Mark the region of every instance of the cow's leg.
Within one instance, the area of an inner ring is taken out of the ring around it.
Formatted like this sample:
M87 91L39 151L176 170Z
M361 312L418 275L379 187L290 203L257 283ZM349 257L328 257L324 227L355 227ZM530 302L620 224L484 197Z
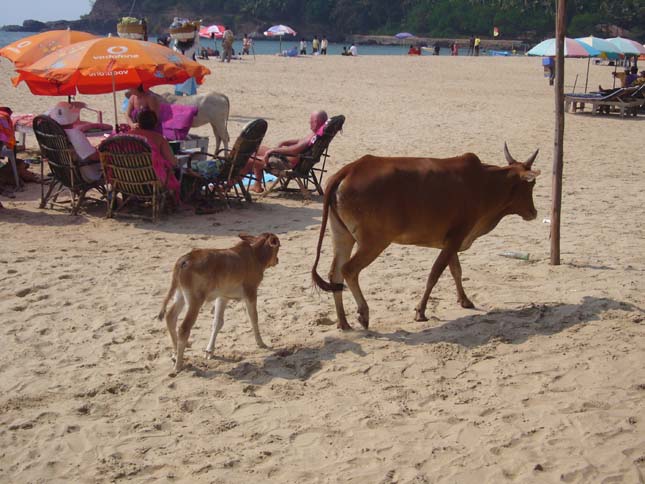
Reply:
M369 308L360 288L358 279L360 272L378 257L387 246L389 244L381 243L377 240L368 244L361 245L360 240L356 252L342 268L342 274L355 299L358 306L358 321L366 330L369 326Z
M456 252L449 262L449 268L452 276L455 282L456 287L458 296L458 301L463 308L474 308L474 304L472 302L467 296L464 290L462 283L462 271L458 255Z
M416 309L415 321L428 321L425 312L427 304L431 291L453 256L457 254L454 249L443 249L435 261L429 274L424 294L419 304Z
M166 314L165 318L168 331L171 340L173 351L173 355L176 355L177 349L177 336L176 323L179 315L183 309L185 304L185 300L181 289L176 289L174 296L174 300L169 310Z
M180 372L183 367L183 357L184 351L187 346L188 339L192 328L197 318L200 309L205 299L196 297L191 295L188 299L188 307L187 312L177 332L177 351L174 372L176 373Z
M218 297L215 302L214 309L214 316L212 326L212 331L210 339L208 344L205 350L205 357L208 359L212 359L215 342L217 336L223 325L224 321L224 312L228 301L226 298Z
M227 132L226 122L224 122L222 128L218 129L217 123L211 123L216 142L216 149L215 153L219 153L220 145L223 142L225 150L229 149L228 148L229 138L228 130Z
M330 215L330 221L333 243L333 258L329 274L329 279L331 283L343 284L343 279L342 268L350 258L352 250L356 242L352 235L338 219L333 211ZM334 291L333 294L338 320L338 328L342 330L350 330L351 326L348 324L344 308L342 291Z
M259 331L257 309L257 293L256 289L245 289L245 296L244 298L248 314L252 327L257 346L260 348L267 348L267 346L262 339Z

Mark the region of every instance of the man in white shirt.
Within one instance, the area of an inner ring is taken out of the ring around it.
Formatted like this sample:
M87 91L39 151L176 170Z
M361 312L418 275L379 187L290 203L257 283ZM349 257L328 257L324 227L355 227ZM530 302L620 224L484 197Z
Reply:
M95 147L91 145L84 133L77 128L73 126L79 119L80 115L80 110L69 103L65 102L59 102L55 107L48 112L48 115L62 126L66 133L68 138L81 161L96 161L94 163L83 165L80 169L81 175L86 182L92 182L100 180L102 176L99 160L99 156Z
M357 48L353 42L349 50L349 55L353 56L357 56Z

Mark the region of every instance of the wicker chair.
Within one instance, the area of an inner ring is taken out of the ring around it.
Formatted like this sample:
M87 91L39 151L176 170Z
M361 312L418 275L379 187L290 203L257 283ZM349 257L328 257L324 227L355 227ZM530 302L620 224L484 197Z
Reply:
M76 215L86 200L99 201L86 196L89 190L96 189L105 197L104 180L89 182L81 176L81 167L99 163L95 161L81 161L78 156L62 126L48 116L41 115L35 117L33 121L33 129L39 145L42 157L47 159L52 178L46 195L44 189L44 184L41 185L41 199L40 208L44 208L49 203L50 207L70 204L71 214ZM71 199L60 203L57 198L64 192L69 192ZM44 178L43 167L41 162L41 178Z
M273 184L261 196L266 196L278 187L282 190L286 191L290 182L295 181L298 185L301 192L305 198L310 198L310 183L321 197L324 193L321 185L325 170L326 161L329 156L328 151L329 145L338 132L342 130L345 120L345 116L339 115L329 119L325 125L323 132L305 152L299 155L299 163L291 169L285 157L280 167L267 166L266 171L277 177ZM321 166L316 165L322 161Z
M219 174L215 178L200 177L200 184L207 184L212 183L215 187L213 193L222 195L225 199L229 206L230 194L233 190L237 199L249 202L253 200L244 184L245 170L249 159L253 159L262 142L268 128L268 124L266 120L260 118L248 123L242 130L232 148L228 150L222 149L215 155L209 155L222 163Z
M158 178L153 167L151 149L145 139L139 137L127 135L117 135L103 141L99 146L100 157L108 191L108 200L107 217L110 218L118 214L125 216L141 217L151 219L153 223L157 223L164 209L166 198L171 194ZM120 212L129 202L136 199L150 202L152 210L151 216L147 217L143 215ZM121 206L115 209L119 193L123 198Z

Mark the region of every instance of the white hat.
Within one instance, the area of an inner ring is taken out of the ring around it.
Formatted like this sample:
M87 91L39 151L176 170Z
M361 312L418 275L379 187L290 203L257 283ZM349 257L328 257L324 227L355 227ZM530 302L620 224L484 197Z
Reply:
M80 109L72 104L65 102L59 102L56 106L49 111L48 114L51 118L57 122L62 125L70 125L74 123L79 120L80 116Z

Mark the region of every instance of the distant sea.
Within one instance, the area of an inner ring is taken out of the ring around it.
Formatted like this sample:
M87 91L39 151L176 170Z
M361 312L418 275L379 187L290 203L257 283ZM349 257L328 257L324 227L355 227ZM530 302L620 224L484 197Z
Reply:
M357 45L359 55L401 55L406 54L409 44L397 46L363 45ZM255 55L274 55L280 51L280 42L276 40L256 40L253 45ZM0 48L22 38L34 35L34 33L24 32L8 32L0 31ZM330 43L328 49L328 55L339 55L342 51L343 47L349 47L349 44ZM299 39L290 39L284 38L281 45L283 50L288 49L299 44ZM215 42L209 39L201 39L201 46L215 48ZM236 53L241 52L242 44L241 40L234 43L234 49ZM450 51L447 47L440 50L440 55L450 55ZM311 53L311 43L309 40L308 45L308 53ZM221 51L221 42L217 41L217 46ZM460 55L464 55L467 50L460 50ZM156 37L151 37L150 41L156 41ZM424 55L429 55L429 52L424 52Z

